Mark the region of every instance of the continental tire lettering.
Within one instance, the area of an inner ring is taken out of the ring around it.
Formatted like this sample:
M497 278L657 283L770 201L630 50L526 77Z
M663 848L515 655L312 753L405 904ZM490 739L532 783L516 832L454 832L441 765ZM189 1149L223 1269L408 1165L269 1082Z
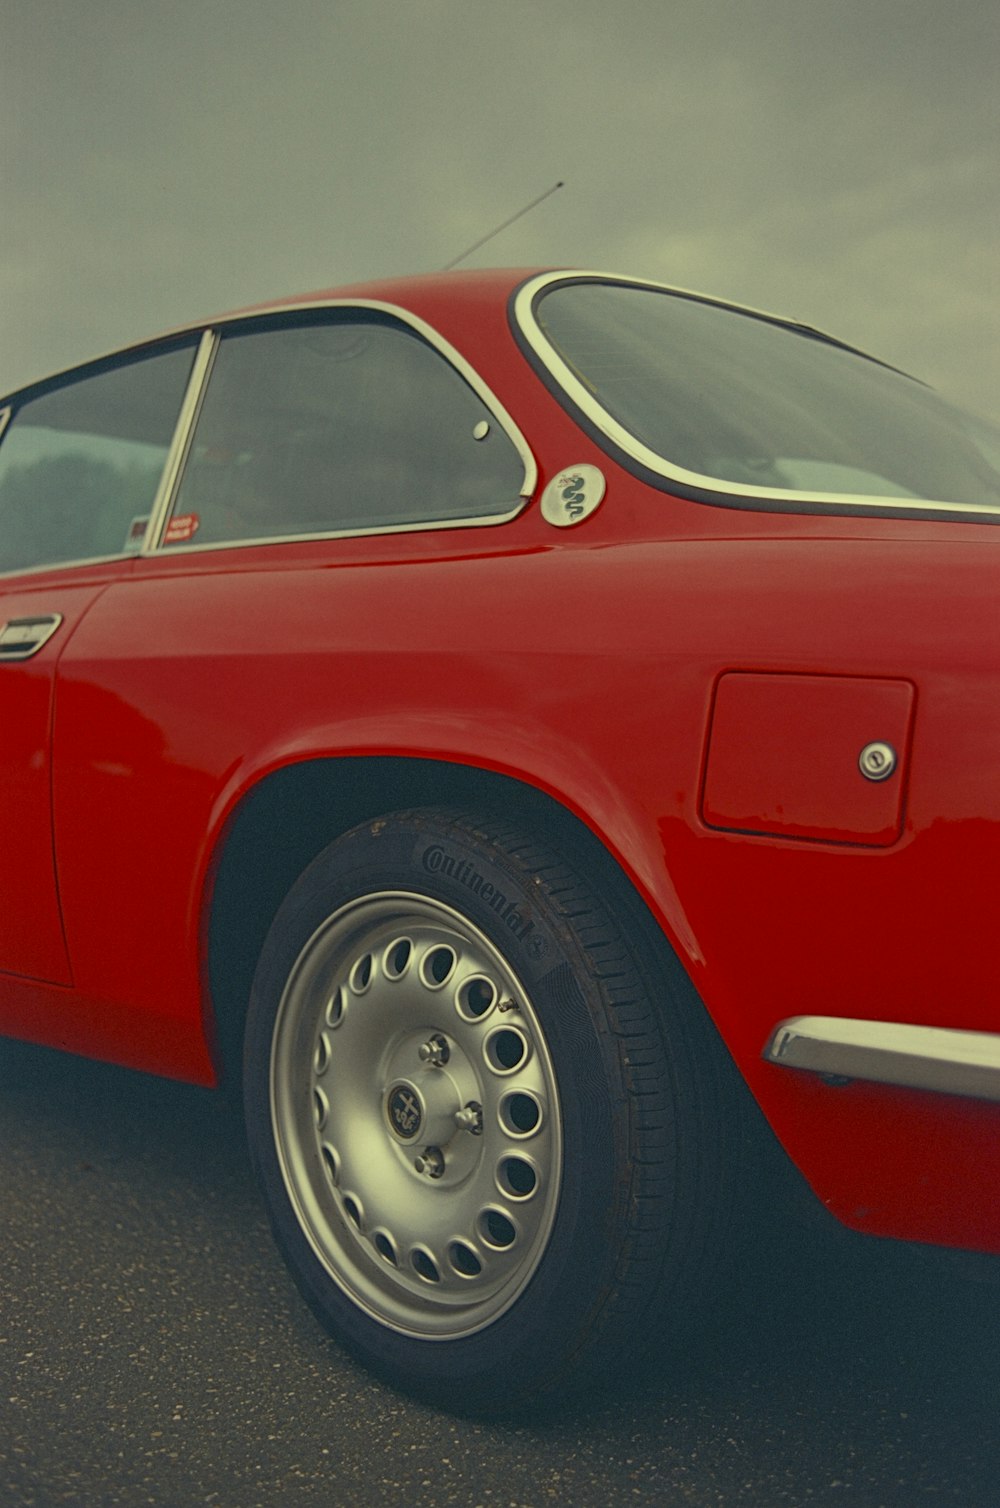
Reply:
M421 859L422 866L429 874L443 874L457 881L472 891L496 913L498 917L520 941L524 942L535 929L532 921L524 917L516 903L480 874L470 862L447 852L441 845L433 845L424 850Z

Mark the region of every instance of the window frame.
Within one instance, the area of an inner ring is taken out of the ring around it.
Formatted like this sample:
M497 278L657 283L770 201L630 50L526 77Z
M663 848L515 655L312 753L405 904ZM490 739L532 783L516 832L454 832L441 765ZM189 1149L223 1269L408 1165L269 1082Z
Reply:
M862 357L877 366L895 370L891 365L808 325L736 303L651 280L608 272L565 270L534 275L514 290L509 302L509 318L514 337L548 389L595 441L625 468L659 490L714 506L786 514L928 518L943 520L959 518L1000 525L1000 505L877 494L862 494L755 486L686 470L645 445L606 410L550 343L535 314L545 295L556 287L588 283L644 289L743 314Z
M475 367L426 320L389 300L338 298L284 303L253 314L239 313L172 331L169 336L138 343L36 382L5 397L0 406L0 443L20 408L37 397L190 341L193 352L192 370L181 400L141 547L108 555L75 557L0 573L0 580L120 561L177 557L188 554L324 540L495 526L507 523L520 515L536 493L539 473L535 457L522 431ZM163 545L177 499L224 329L242 328L248 333L255 329L279 328L283 323L307 323L310 315L321 316L337 311L373 313L414 333L451 366L480 399L488 413L513 446L524 471L516 502L508 510L464 518L440 519L286 535L268 534L247 539Z
M505 525L521 514L537 490L538 470L534 455L518 425L475 368L435 328L415 314L389 301L370 299L333 299L287 303L250 316L238 313L213 322L205 329L184 407L186 423L167 459L162 487L138 558L174 558L189 554L336 539ZM210 387L212 372L225 330L239 329L241 333L277 329L285 325L308 325L310 315L325 315L335 311L368 312L416 334L467 383L513 446L524 472L516 503L507 511L460 518L424 520L304 533L260 535L244 539L163 544L175 508L203 403Z
M71 556L39 564L0 571L0 585L16 578L134 560L142 554L150 536L150 529L173 473L172 464L183 451L182 441L189 422L189 405L203 359L205 341L197 325L174 333L167 337L148 341L95 359L20 389L4 399L0 412L0 445L21 410L30 403L50 393L78 385L116 369L120 369L188 345L192 355L191 371L180 398L171 438L168 443L156 490L150 508L143 546L99 555Z

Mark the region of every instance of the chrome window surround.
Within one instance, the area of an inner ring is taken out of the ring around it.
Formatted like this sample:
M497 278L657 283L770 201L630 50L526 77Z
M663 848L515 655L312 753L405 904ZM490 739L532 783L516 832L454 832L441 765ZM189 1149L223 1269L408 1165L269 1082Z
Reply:
M801 503L839 510L846 508L879 512L926 513L1000 517L1000 505L960 503L916 498L757 487L696 473L674 465L644 445L608 413L552 347L538 323L534 310L542 293L561 284L592 282L648 289L668 293L773 322L794 331L823 334L794 321L747 306L649 280L605 272L565 271L544 273L531 278L517 290L513 300L514 325L536 358L584 417L619 450L652 474L696 492L715 494L721 503L728 499L745 499L749 506L756 500L791 512ZM825 335L821 338L842 349L856 349Z
M146 557L159 553L173 557L183 554L328 539L361 537L498 525L515 519L536 491L538 475L536 460L517 424L469 362L429 324L405 309L385 301L364 299L334 299L283 305L253 314L236 314L215 322L205 333L182 410L185 422L179 424L166 466L154 516L139 554ZM302 534L256 536L248 539L171 545L168 552L160 547L176 496L222 333L226 325L240 324L251 330L256 323L265 328L283 316L325 312L336 309L369 311L389 316L418 334L461 375L507 436L521 459L524 475L517 505L505 512L465 518L423 521ZM214 343L202 366L201 359L208 338Z
M333 530L315 534L269 535L240 540L171 545L168 556L294 542L500 525L517 517L537 490L538 470L534 456L518 425L469 362L429 324L407 310L386 301L363 299L335 299L284 304L255 313L236 313L202 328L198 324L171 332L170 339L203 329L141 548L101 557L84 557L0 574L0 580L11 575L20 576L164 553L162 543L201 410L223 328L235 324L265 326L283 316L325 312L331 310L366 310L389 316L417 333L465 379L510 441L521 459L524 475L517 505L505 512L473 517L376 526L366 529ZM159 342L154 339L97 360L109 360L143 350L154 351ZM11 406L0 410L0 438L13 412ZM56 375L71 377L75 368Z
M186 456L193 419L199 410L206 372L210 369L218 341L211 330L205 330L194 350L194 359L150 513L142 549L124 550L111 555L76 557L0 573L0 582L11 576L33 575L87 565L96 565L135 558L145 552L158 517L165 520L165 512L175 489L181 463ZM161 341L154 339L70 369L42 381L57 383L60 377L72 378L77 371L81 372L113 362L116 355L122 358L144 351L154 354ZM14 412L13 406L0 410L0 441ZM168 340L175 335L194 334L199 327L195 326L189 331L172 332ZM42 383L30 385L34 389Z
M840 1081L857 1079L991 1101L1000 1103L1000 1034L859 1019L803 1015L786 1020L776 1027L763 1052L765 1060L783 1067L800 1069Z
M219 336L210 328L203 333L196 352L191 372L148 521L139 554L148 554L158 546L163 534L187 456L219 343Z

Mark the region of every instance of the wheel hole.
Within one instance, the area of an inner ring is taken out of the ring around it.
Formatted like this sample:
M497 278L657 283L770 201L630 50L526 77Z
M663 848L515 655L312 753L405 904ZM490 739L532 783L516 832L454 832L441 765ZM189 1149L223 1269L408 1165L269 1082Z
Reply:
M384 962L384 970L388 978L398 980L404 975L409 965L412 954L412 941L407 938L400 938L391 944L386 952Z
M541 1106L533 1096L523 1092L515 1092L505 1097L501 1104L500 1113L501 1123L509 1135L522 1137L530 1135L536 1131L540 1125L542 1117Z
M325 1034L321 1033L317 1041L314 1057L314 1069L317 1075L321 1075L325 1072L329 1064L330 1056L329 1042Z
M325 1094L320 1088L315 1088L313 1092L313 1102L315 1124L318 1130L324 1129L329 1112L329 1104Z
M350 1194L345 1194L343 1198L343 1206L346 1214L353 1224L360 1230L363 1223L363 1217L361 1205L354 1195Z
M505 1249L511 1246L516 1238L516 1228L510 1218L500 1210L487 1209L481 1212L478 1223L481 1236L486 1243L498 1249Z
M398 1266L398 1260L396 1250L392 1241L385 1233L380 1231L373 1236L373 1243L380 1256L392 1266Z
M508 1027L502 1027L492 1033L487 1040L485 1047L486 1059L492 1069L501 1074L510 1073L522 1066L529 1056L529 1045L526 1037L518 1030Z
M332 1030L339 1026L343 1018L345 1007L344 989L340 987L333 993L327 1004L325 1014L326 1023Z
M428 1252L418 1248L411 1253L411 1263L417 1274L427 1282L436 1283L440 1281L440 1274L436 1264Z
M482 1263L473 1248L466 1243L457 1241L451 1243L448 1250L449 1260L451 1265L455 1272L464 1277L477 1277L482 1271Z
M498 991L492 981L483 976L477 976L463 982L458 992L457 1001L458 1012L466 1019L474 1021L482 1019L494 1006L498 997Z
M535 1192L538 1180L535 1168L523 1158L510 1156L502 1159L498 1171L498 1183L503 1192L514 1198L525 1199L529 1197Z
M421 973L423 981L428 988L437 989L444 985L452 974L457 961L455 951L447 945L440 945L431 948L424 957Z
M371 982L373 971L373 961L371 953L367 953L355 962L350 975L350 984L352 991L356 994L360 994L367 990Z
M331 1181L335 1186L339 1184L340 1172L339 1158L334 1148L325 1143L321 1149L322 1158L328 1175Z

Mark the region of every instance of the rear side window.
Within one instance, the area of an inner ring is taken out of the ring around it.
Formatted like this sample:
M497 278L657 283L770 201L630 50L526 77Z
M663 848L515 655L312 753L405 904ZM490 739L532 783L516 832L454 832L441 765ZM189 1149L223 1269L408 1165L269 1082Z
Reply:
M82 376L17 405L0 442L0 572L127 554L140 549L194 359L192 342Z
M589 280L558 284L542 292L522 318L525 334L562 389L606 437L633 459L670 481L747 500L809 500L904 507L911 504L1000 512L1000 475L995 464L999 440L984 422L961 414L919 383L819 334L761 315L666 290Z
M323 322L223 332L178 498L163 542L168 546L369 531L501 518L519 509L526 465L512 440L474 388L437 349L404 325L354 315Z

